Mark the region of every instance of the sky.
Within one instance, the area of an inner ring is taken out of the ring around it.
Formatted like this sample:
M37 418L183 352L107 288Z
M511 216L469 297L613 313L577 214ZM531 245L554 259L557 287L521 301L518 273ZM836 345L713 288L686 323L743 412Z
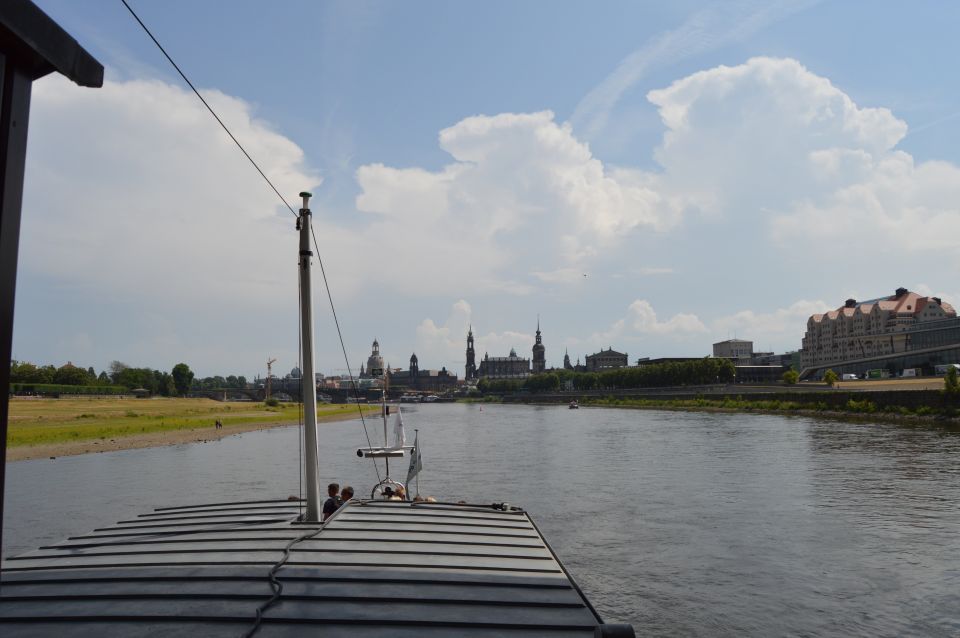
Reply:
M609 347L638 357L707 356L716 340L751 339L759 351L799 350L808 316L856 300L888 295L901 286L960 304L960 84L955 82L960 4L937 2L849 1L615 2L382 2L130 0L131 4L295 209L299 191L311 191L317 239L351 367L356 372L376 338L389 365L404 368L414 352L422 369L445 367L463 376L467 327L472 324L479 356L529 355L539 319L549 367ZM265 375L268 357L282 374L298 364L297 239L293 216L237 149L117 0L35 0L107 68L103 89L82 88L54 75L34 83L14 327L13 358L58 366L68 361L101 371L112 361L166 370L184 361L199 375ZM315 267L314 309L317 369L328 375L347 372L319 268Z

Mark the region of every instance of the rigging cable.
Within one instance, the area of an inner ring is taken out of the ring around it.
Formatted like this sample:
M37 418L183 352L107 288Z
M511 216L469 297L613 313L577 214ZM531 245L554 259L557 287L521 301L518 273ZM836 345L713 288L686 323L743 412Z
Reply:
M303 449L304 429L304 416L305 384L303 371L302 350L302 270L298 261L297 267L298 277L298 311L297 316L298 352L298 367L300 371L301 387L300 401L298 405L298 469L300 509L300 520L304 519L303 508L303 484L305 472L305 466Z
M299 218L299 216L257 164L212 108L206 101L188 78L128 3L127 0L120 0L137 22L193 91L203 104L241 151L247 158L290 212ZM359 394L351 370L332 297L320 254L314 233L313 239L327 295L335 323L348 372L355 396L359 399ZM368 447L372 447L362 408L358 400L357 406ZM378 466L375 458L371 458L377 476L378 484L381 480ZM313 225L310 230L313 234Z
M334 320L344 357L350 379L350 383L357 401L358 409L363 427L364 433L367 439L368 447L373 448L372 443L368 433L362 408L360 407L359 396L359 391L353 377L352 371L346 351L337 315L334 306L330 289L322 260L319 257L320 251L312 223L310 229L315 250L317 254L322 276L329 301L332 315ZM377 476L378 485L382 482L376 462L376 458L371 457Z
M212 108L139 17L126 0L120 0L128 11L193 91L203 104L291 213L299 220L299 216ZM290 553L295 545L314 536L322 530L322 526L290 541L283 550L282 556L272 567L267 576L274 594L256 610L254 624L244 636L253 636L261 626L264 612L280 599L283 587L276 575L289 558ZM333 300L313 228L311 224L311 232L328 299L355 396L359 399L359 393L352 374ZM372 446L361 405L358 399L357 406L368 447ZM379 484L381 480L378 466L375 458L371 458ZM301 389L303 387L302 361L301 363ZM300 492L302 508L302 477Z
M297 214L253 159L219 117L180 68L163 47L148 28L130 6L126 0L120 0L167 59L193 91L203 104L241 151L269 185L284 204L295 217Z

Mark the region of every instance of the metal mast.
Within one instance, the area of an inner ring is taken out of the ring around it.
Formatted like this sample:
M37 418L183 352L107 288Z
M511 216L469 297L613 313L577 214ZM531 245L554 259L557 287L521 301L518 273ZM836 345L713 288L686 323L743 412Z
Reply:
M265 399L267 400L271 398L271 390L272 368L272 364L276 362L276 358L270 358L267 362L267 377L265 387Z
M301 374L301 392L304 409L304 440L305 476L307 488L306 522L319 522L321 510L318 459L318 437L316 413L317 409L316 398L313 333L311 281L311 212L309 208L310 192L300 192L304 204L299 212L297 227L300 233L299 252L299 264L302 349L303 368Z

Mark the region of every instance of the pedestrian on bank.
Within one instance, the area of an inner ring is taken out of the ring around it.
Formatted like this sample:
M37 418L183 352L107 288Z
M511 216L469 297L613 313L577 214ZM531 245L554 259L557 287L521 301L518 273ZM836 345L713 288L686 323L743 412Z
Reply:
M340 489L339 483L330 483L328 486L328 498L324 503L322 511L323 513L322 519L324 521L338 509L342 503L338 494Z

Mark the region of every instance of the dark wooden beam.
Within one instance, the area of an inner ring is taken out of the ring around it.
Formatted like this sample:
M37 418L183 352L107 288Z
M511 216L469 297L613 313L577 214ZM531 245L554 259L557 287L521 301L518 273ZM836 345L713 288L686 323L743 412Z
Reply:
M104 70L102 65L86 51L61 27L29 0L3 0L0 4L0 50L26 75L33 81L55 70L81 86L102 87Z
M0 0L0 544L2 544L3 498L5 486L5 467L8 424L10 367L21 212L31 89L33 81L56 70L81 86L100 87L103 80L103 67L58 25L29 0Z

